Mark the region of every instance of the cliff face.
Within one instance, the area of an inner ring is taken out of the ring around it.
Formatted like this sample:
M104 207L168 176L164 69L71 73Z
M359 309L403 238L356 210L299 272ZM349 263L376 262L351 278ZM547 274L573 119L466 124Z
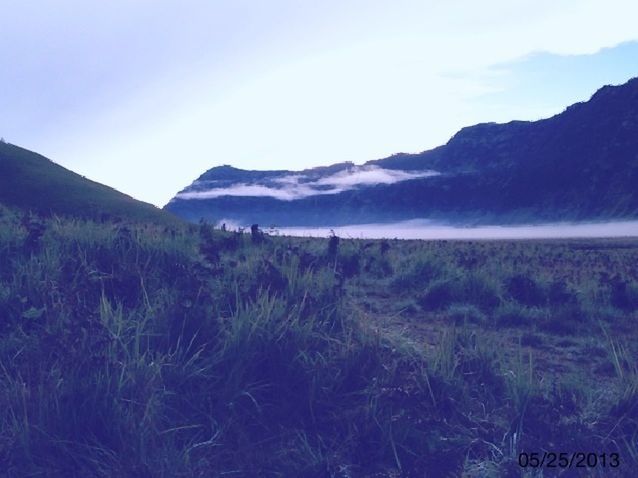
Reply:
M213 168L172 200L165 208L189 220L226 218L243 223L256 222L283 226L302 225L328 225L399 220L422 217L467 223L491 223L535 222L551 220L598 220L638 217L638 81L638 77L620 86L604 86L589 101L573 105L554 117L534 122L515 121L505 124L485 123L461 129L446 145L418 154L402 154L356 166L346 163L299 172L281 171L244 171L227 167ZM312 186L311 190L294 190L300 183Z

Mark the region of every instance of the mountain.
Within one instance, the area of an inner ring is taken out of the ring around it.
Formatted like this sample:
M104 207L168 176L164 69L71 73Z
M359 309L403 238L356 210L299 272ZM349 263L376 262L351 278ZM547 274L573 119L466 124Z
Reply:
M164 208L188 220L230 220L245 224L256 223L284 226L335 225L394 221L418 218L429 218L460 223L524 223L563 220L600 220L638 217L638 77L620 86L606 86L597 91L589 101L575 104L553 117L534 122L514 121L505 124L487 123L464 128L452 137L446 145L417 154L399 154L359 166L347 163L301 171L245 171L226 166L212 168L173 198Z
M174 224L180 220L175 216L152 205L134 199L111 188L89 180L56 164L43 156L11 144L0 142L0 204L26 210L30 210L45 215L53 214L94 219L122 219L153 222L161 224Z

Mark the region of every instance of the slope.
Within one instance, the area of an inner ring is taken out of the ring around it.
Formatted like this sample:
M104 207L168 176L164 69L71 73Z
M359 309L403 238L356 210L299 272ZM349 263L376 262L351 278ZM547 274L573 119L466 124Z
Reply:
M111 188L85 178L58 165L41 155L7 143L0 143L0 202L6 205L47 215L53 214L96 219L126 219L140 221L148 221L164 224L173 224L180 220L171 214L161 210L150 204L136 200Z

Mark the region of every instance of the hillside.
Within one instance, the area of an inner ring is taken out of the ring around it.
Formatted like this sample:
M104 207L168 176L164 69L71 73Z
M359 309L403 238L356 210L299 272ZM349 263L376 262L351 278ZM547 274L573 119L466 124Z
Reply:
M173 198L165 208L188 220L197 220L202 217L210 220L229 219L248 224L254 222L284 226L301 225L331 225L427 218L464 223L508 223L562 220L600 220L638 217L638 195L634 186L638 183L638 77L620 86L604 86L589 101L572 105L556 116L535 122L514 121L506 124L487 123L464 128L451 138L446 145L419 154L399 154L359 166L346 163L323 169L300 171L244 171L229 167L213 168ZM365 174L376 175L377 180L358 181Z
M163 224L174 224L178 222L177 218L151 205L134 199L111 188L89 180L56 164L43 156L11 144L0 143L0 203L46 215L53 214L96 219L125 219L156 222Z

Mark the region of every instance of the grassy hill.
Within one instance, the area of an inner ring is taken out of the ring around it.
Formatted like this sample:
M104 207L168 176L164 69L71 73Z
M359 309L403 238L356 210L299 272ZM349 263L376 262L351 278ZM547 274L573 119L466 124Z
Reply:
M179 221L176 217L151 205L134 199L111 188L87 179L56 164L43 156L11 144L0 142L0 203L46 215L54 214L97 219L113 219L117 218L130 220L149 221L165 224L174 224Z

